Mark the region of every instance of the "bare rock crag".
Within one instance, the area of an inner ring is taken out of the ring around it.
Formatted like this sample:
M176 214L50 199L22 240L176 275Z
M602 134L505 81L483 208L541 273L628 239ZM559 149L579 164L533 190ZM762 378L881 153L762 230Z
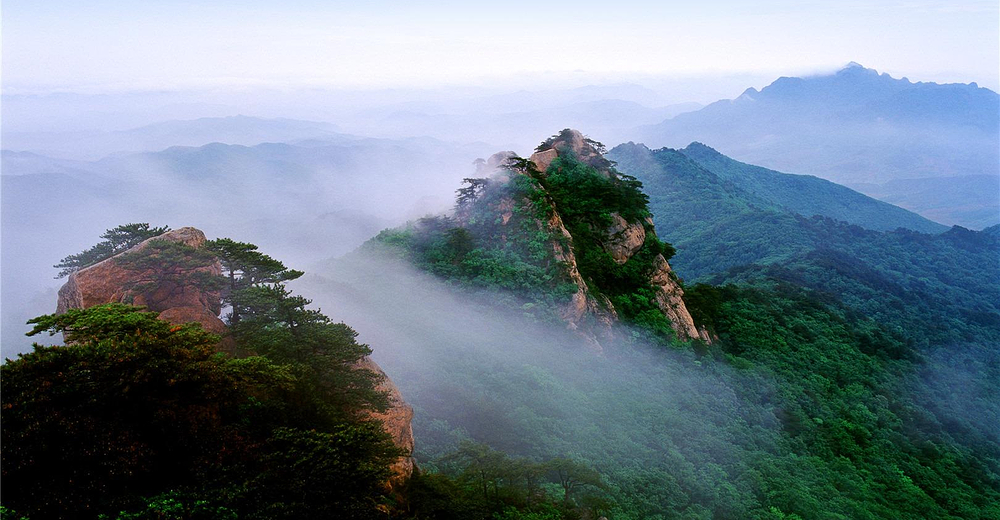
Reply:
M555 260L565 265L565 277L578 288L560 313L570 329L583 332L590 345L599 350L601 338L610 335L613 324L619 321L617 312L607 297L592 292L579 272L570 234L554 205L548 222L539 222L538 226L556 238L551 244ZM704 330L699 330L684 303L682 289L665 258L659 254L654 263L654 269L650 276L650 283L656 291L656 304L671 322L679 340L700 339L710 343L712 339ZM611 163L603 157L599 144L595 143L576 130L567 129L542 144L529 158L536 172L543 175L561 154L570 154L579 160L594 167L599 173L610 178L618 177ZM626 263L642 248L648 237L655 234L651 217L639 222L630 222L617 213L612 213L612 226L602 232L600 244L619 265ZM513 172L505 167L505 161L514 156L512 152L500 152L484 162L480 173L493 172L495 182L505 182ZM506 226L511 219L516 201L506 197L496 207L501 223ZM532 204L528 200L519 202L523 204Z
M150 272L138 272L122 265L119 261L122 255L141 251L154 241L178 242L194 248L202 246L206 241L205 233L192 227L185 227L148 239L125 252L71 274L58 293L57 314L72 308L87 308L99 304L128 302L145 307L160 314L160 318L175 324L194 322L200 323L205 330L224 336L228 329L219 317L221 310L219 293L205 291L194 286L163 283L150 292L133 293L130 289L136 280L154 278ZM197 270L212 275L221 275L221 264L217 261Z

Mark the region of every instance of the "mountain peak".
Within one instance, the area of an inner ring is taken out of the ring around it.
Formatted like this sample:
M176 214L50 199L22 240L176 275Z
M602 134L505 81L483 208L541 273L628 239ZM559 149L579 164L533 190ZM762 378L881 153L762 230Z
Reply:
M748 87L736 100L748 100L753 101L755 96L760 93L757 89L753 87Z
M879 72L874 69L865 67L857 62L852 61L844 67L835 73L835 76L880 76Z
M634 179L622 178L604 155L605 146L568 127L543 142L526 162L505 152L481 164L500 163L501 171L489 178L466 179L469 187L459 189L454 217L446 221L424 220L415 229L426 243L439 240L432 235L455 223L464 229L469 238L486 250L504 251L505 258L520 254L515 272L534 265L547 275L525 286L541 292L560 290L559 304L550 309L599 352L602 339L615 337L614 324L622 321L636 325L656 322L661 330L672 329L680 340L699 339L710 344L712 337L697 328L683 300L683 290L667 262L674 248L657 240L648 205L648 198ZM481 284L479 262L453 272ZM624 283L613 275L624 268L640 277ZM622 300L612 301L608 294L636 294ZM496 287L515 287L504 282ZM640 297L638 291L649 291Z
M604 145L587 137L578 130L566 128L547 139L538 146L531 158L539 170L543 172L556 156L569 153L581 161L603 172L607 172L611 165L603 156L606 151Z
M708 152L721 155L717 150L701 142L697 141L693 141L681 152L694 150L704 152Z

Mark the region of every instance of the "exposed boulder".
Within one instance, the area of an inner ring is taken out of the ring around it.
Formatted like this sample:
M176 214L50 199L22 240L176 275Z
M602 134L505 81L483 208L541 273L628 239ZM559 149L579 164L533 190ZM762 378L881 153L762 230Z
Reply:
M548 149L541 151L537 151L530 156L529 160L533 163L539 172L545 172L554 160L559 156L555 149Z
M194 285L173 283L166 281L149 291L134 291L133 288L138 280L159 279L153 268L138 270L121 262L122 256L144 250L154 241L176 242L195 248L202 246L206 241L204 233L192 227L184 227L146 240L125 252L73 273L58 293L57 314L72 308L84 308L107 303L132 303L160 313L160 318L175 324L198 322L204 329L223 336L228 330L219 317L221 310L220 296L218 292L204 290ZM221 265L217 260L193 269L191 273L201 273L217 276L221 274Z
M487 159L484 166L480 170L479 168L477 173L484 174L489 174L501 168L507 159L517 157L516 153L512 151L502 151L494 154Z
M607 238L603 246L618 264L625 264L645 243L646 236L645 225L641 222L630 223L617 213L611 213L613 224L606 231Z

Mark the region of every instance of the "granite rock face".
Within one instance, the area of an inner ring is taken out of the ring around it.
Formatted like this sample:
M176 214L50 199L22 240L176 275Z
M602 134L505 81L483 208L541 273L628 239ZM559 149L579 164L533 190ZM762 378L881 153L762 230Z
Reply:
M671 322L675 331L680 339L684 340L691 339L699 339L711 344L711 339L706 332L698 329L683 300L683 291L675 278L669 265L661 254L656 258L655 270L651 277L651 281L656 291L656 299L658 306Z
M414 413L412 407L405 402L400 391L392 381L376 363L366 356L360 361L359 366L372 371L381 376L381 382L378 389L389 394L389 408L384 412L370 414L375 418L382 422L384 428L391 437L395 445L407 453L390 467L392 474L388 484L391 489L395 489L404 484L412 475L416 467L412 454L415 443L411 424Z
M618 264L624 264L645 244L646 234L645 226L643 222L630 223L617 213L611 213L613 224L605 233L606 239L603 246Z
M151 311L160 312L160 318L175 324L199 322L205 330L224 336L228 329L219 317L221 310L220 296L218 292L207 292L198 287L164 281L149 291L135 292L133 288L138 280L161 279L154 267L137 270L120 262L122 256L144 250L154 241L177 242L197 249L207 241L204 233L192 227L184 227L146 240L127 251L93 265L72 273L58 293L57 314L72 308L84 308L107 303L130 303L147 307ZM221 274L221 264L216 260L192 271L217 276Z
M517 206L532 207L538 204L549 204L545 212L551 216L546 220L537 217L535 226L549 235L554 259L562 265L566 281L576 286L576 290L560 313L569 328L580 332L594 349L600 350L600 339L610 336L614 324L619 321L618 313L607 297L591 290L579 270L573 246L573 238L553 202L546 197L541 201L517 200L509 196L502 199L490 209L497 215L497 222L504 226L514 225ZM601 145L588 139L576 130L566 129L544 142L529 158L535 170L531 175L543 176L560 155L569 155L595 168L598 173L612 179L619 178L611 162L604 158ZM663 255L657 255L650 277L650 285L654 288L657 306L670 321L680 340L699 339L710 343L712 339L708 334L698 329L683 301L683 290ZM617 213L611 213L611 226L598 233L598 243L618 265L625 264L643 248L649 238L656 239L652 218L631 222ZM512 152L501 152L482 162L478 174L491 175L490 183L501 184L508 183L513 175L529 175L527 172L504 167L507 160L515 157ZM532 210L521 213L536 214Z
M558 152L554 149L547 149L549 150L537 151L530 156L529 160L535 164L536 169L540 172L545 172L551 164L558 156Z

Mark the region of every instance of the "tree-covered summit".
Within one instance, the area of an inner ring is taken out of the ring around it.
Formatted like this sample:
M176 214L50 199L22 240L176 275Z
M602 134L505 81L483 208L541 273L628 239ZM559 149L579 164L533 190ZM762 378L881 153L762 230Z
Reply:
M613 164L603 157L604 146L569 128L544 141L529 159L502 153L481 164L493 164L494 169L480 167L485 177L464 179L466 186L458 189L454 215L425 218L399 229L383 231L374 242L394 246L417 265L467 290L493 293L540 321L567 321L573 326L608 328L620 319L662 339L699 337L678 296L667 295L680 292L666 262L675 251L656 236L648 206L649 200L638 180L615 169Z

